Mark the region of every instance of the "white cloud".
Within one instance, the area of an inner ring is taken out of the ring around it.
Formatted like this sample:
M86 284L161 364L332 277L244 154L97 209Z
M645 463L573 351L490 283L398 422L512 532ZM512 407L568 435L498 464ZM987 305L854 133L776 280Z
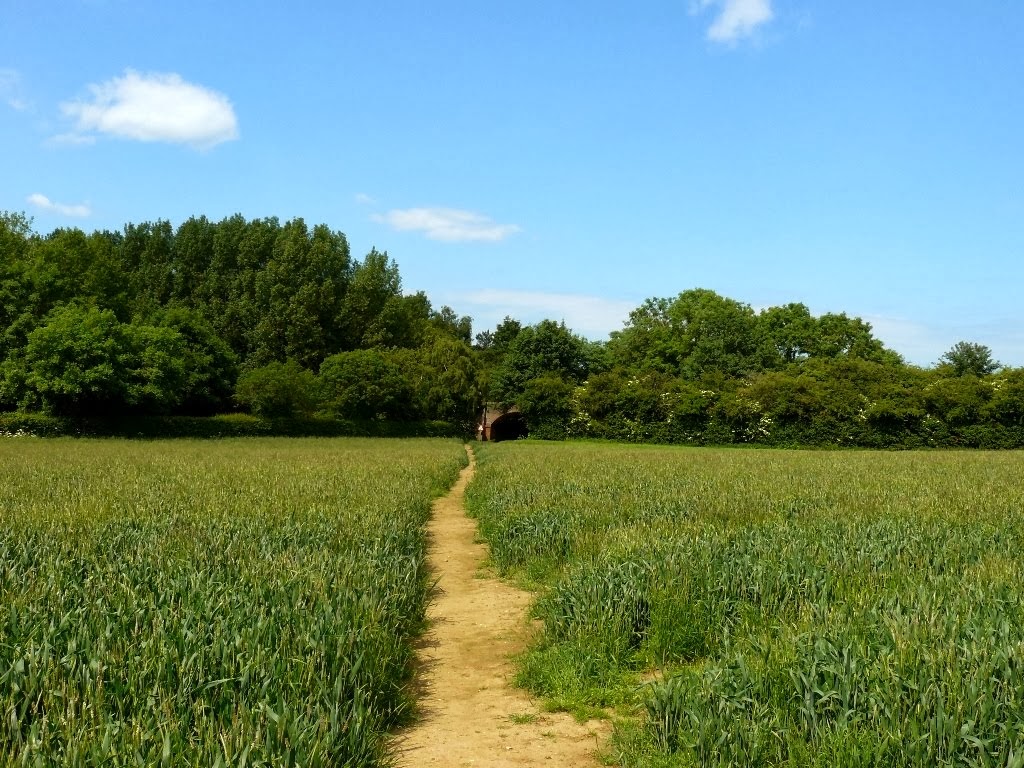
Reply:
M360 205L374 205L377 201L373 197L367 194L359 192L354 197L355 202Z
M374 215L372 220L387 224L398 231L421 231L430 239L448 242L479 241L499 241L521 230L517 225L498 224L488 217L471 211L434 207L432 208L413 208L401 210L392 210L382 215Z
M512 316L526 323L534 323L544 319L562 320L574 331L590 338L604 338L613 330L620 330L631 311L637 307L636 303L577 294L535 292L493 289L486 289L462 295L459 300L479 308L471 313L480 320L489 320L491 325L495 325L506 316Z
M124 76L88 86L92 96L91 100L66 102L60 106L64 114L76 121L75 134L87 136L97 133L127 139L150 142L155 141L185 144L204 149L238 137L238 123L232 105L225 95L201 86L186 82L178 74L141 74L127 69Z
M725 43L734 43L741 38L752 35L757 28L770 21L774 16L770 0L699 0L691 7L695 13L713 5L719 12L707 32L708 39L714 42Z
M68 205L52 201L47 197L39 193L33 193L26 198L28 203L44 211L61 214L65 216L82 218L90 216L92 212L90 207L86 204Z

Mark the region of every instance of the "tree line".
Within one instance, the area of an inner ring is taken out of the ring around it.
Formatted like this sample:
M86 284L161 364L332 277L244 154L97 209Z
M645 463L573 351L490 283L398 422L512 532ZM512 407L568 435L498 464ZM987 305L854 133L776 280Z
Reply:
M1024 446L1024 371L1000 367L985 346L961 341L929 369L910 365L875 337L868 322L843 314L815 315L798 303L755 311L748 305L701 288L643 302L605 342L588 341L552 319L525 326L512 317L473 337L471 320L448 307L435 308L423 292L405 293L397 264L384 252L372 250L361 259L353 258L343 233L301 220L192 217L174 229L168 221L129 224L118 232L59 229L40 236L24 214L2 213L0 222L0 411L35 412L73 419L145 415L207 415L241 410L269 418L306 417L397 422L435 420L470 425L484 402L519 407L538 438L590 437L659 442L893 446Z
M983 344L959 341L929 369L910 365L873 335L870 325L859 318L830 313L814 317L805 305L796 303L755 312L750 306L705 289L693 289L671 298L650 299L632 312L621 331L613 332L607 342L597 345L575 336L563 325L548 321L519 331L491 375L489 391L499 402L520 407L535 437L591 437L630 441L696 444L754 444L784 446L939 447L1024 447L1024 370L1002 367Z
M275 218L247 220L237 215L218 222L193 217L175 229L166 221L128 225L120 232L59 229L40 237L23 214L0 214L0 410L40 411L67 417L101 417L128 413L206 415L240 408L273 418L320 413L341 418L472 419L479 396L469 317L459 317L449 307L434 308L424 293L403 294L398 267L386 253L373 250L360 260L352 258L345 235L324 225L308 226L301 218L282 223Z

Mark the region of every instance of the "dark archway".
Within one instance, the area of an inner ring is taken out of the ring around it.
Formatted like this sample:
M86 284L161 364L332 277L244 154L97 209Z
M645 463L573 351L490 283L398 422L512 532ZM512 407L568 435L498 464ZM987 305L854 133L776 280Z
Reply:
M494 419L490 426L489 439L494 442L524 438L528 435L528 427L525 418L517 410L503 414Z

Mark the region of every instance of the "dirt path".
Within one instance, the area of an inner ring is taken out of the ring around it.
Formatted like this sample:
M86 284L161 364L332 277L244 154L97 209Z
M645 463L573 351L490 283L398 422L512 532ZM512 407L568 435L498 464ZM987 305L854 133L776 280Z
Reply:
M568 715L543 713L525 693L511 686L512 670L508 657L523 648L529 630L526 615L531 596L496 579L479 577L479 568L486 555L486 546L475 542L476 523L465 515L464 492L476 468L472 450L467 447L471 462L446 497L436 500L430 529L429 565L440 583L428 613L430 628L418 648L420 668L417 678L421 716L416 724L396 735L395 744L399 767L417 768L421 766L491 766L496 768L532 766L571 766L581 768L598 765L593 753L610 728L600 720L581 725Z

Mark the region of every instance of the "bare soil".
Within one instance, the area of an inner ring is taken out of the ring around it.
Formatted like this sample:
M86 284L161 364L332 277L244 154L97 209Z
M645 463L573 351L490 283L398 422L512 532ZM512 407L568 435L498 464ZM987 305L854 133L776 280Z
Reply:
M527 614L532 595L480 572L488 550L476 540L476 522L466 516L463 494L475 471L475 458L467 445L470 462L448 494L435 502L429 530L429 564L438 587L428 611L429 628L418 647L418 671L414 682L419 704L418 722L395 735L394 745L398 766L489 766L497 768L532 766L598 766L595 751L611 729L606 721L576 722L570 715L544 712L526 693L512 686L513 671L510 657L523 649L532 632Z

